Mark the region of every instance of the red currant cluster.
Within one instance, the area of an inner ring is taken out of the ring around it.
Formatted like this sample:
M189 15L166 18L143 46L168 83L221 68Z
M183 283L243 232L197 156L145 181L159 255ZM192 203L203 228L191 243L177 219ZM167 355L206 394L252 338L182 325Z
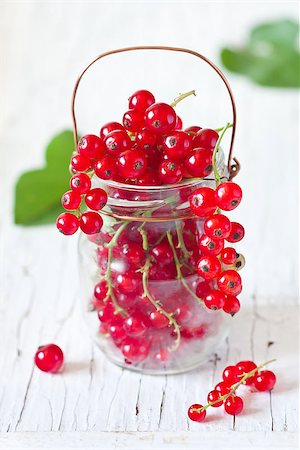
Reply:
M71 190L63 195L62 204L65 209L77 211L77 215L69 212L61 214L57 221L57 227L62 234L73 235L79 227L85 234L94 234L100 231L102 224L101 216L95 211L101 210L107 199L105 192L99 188L91 189L91 177L95 175L101 179L118 181L123 183L147 186L178 183L184 178L204 178L213 171L212 156L218 137L218 133L211 129L203 129L197 125L182 130L182 122L174 109L177 103L190 95L196 94L192 91L181 95L171 105L156 102L152 93L146 90L141 90L134 93L129 99L129 110L123 115L123 124L116 122L110 122L101 127L99 136L90 134L82 137L79 142L76 154L71 158L71 169L74 174L70 183ZM81 213L80 208L83 195L85 203L92 211Z
M236 394L237 389L242 385L252 386L259 391L268 391L272 390L276 382L276 376L272 371L260 369L272 361L257 366L253 361L242 361L233 366L229 366L224 369L222 376L222 381L216 385L214 389L210 391L207 397L207 404L203 406L199 404L193 404L188 410L188 415L191 420L198 422L202 422L206 416L206 410L210 407L219 407L223 405L226 413L232 415L237 415L241 413L244 406L242 398Z
M219 210L230 211L236 208L240 203L242 199L242 190L236 183L230 182L224 182L218 185L218 176L216 176L216 182L217 186L216 190L208 187L202 187L194 191L190 197L190 206L195 215L205 219L204 226L204 234L200 237L199 244L202 255L197 264L198 272L203 279L214 283L215 289L200 292L204 298L204 302L207 307L215 310L223 308L224 311L233 315L240 310L240 303L236 296L240 294L242 290L242 281L240 276L237 271L244 266L244 257L236 252L234 248L230 247L224 247L224 241L231 243L238 243L244 236L244 229L240 223L232 222Z

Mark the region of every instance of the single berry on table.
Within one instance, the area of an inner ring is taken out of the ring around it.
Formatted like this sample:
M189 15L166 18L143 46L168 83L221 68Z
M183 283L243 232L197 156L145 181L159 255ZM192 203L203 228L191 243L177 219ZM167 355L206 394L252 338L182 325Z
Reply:
M63 352L60 347L55 344L46 344L48 345L43 345L39 347L35 355L34 360L36 366L42 371L46 372L55 373L59 371L63 364L64 358Z
M243 409L243 401L241 397L235 395L233 396L228 397L224 403L224 408L227 413L231 415L237 415L241 413Z

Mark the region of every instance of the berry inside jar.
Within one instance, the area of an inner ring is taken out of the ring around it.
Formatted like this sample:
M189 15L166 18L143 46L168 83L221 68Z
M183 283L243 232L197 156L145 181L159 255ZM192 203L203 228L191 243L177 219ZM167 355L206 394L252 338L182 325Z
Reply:
M244 229L241 224L231 221L227 213L236 208L242 200L242 191L238 184L231 181L220 144L231 124L215 129L195 125L184 127L183 120L177 115L177 104L195 94L194 90L181 95L171 104L156 101L154 95L146 90L139 90L130 96L128 107L121 122L108 122L100 128L98 135L89 134L82 137L71 160L70 190L62 195L62 204L66 211L57 218L57 227L64 235L72 235L79 229L83 232L80 240L81 260L81 285L88 300L85 306L85 314L92 334L101 348L110 359L121 366L150 373L176 373L190 369L206 361L227 333L229 321L240 309L239 296L242 290L242 281L239 271L244 265L244 258L234 246L244 237Z

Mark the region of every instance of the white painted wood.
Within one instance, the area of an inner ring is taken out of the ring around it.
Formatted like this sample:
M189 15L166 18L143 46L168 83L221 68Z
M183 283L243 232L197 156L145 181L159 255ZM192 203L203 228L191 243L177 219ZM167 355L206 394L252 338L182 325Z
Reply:
M220 45L240 42L251 25L260 21L286 16L297 17L298 4L265 2L246 5L238 3L136 2L3 2L0 6L0 92L1 96L0 145L2 160L0 165L1 191L5 194L1 200L0 234L1 238L0 369L0 449L94 449L127 448L131 450L151 448L193 449L198 448L238 448L275 449L296 448L298 417L297 403L298 357L297 269L296 170L298 138L298 103L296 91L259 88L239 77L229 75L237 101L239 117L236 152L242 163L240 182L244 186L245 200L233 217L245 224L248 235L240 248L249 261L243 273L245 288L242 312L233 319L231 333L227 342L205 366L184 375L164 377L143 376L124 371L107 362L91 341L80 314L78 302L76 239L59 236L53 227L25 228L12 226L13 188L17 175L27 169L43 164L43 148L54 133L70 125L69 99L75 77L85 63L97 53L111 48L144 43L178 45L194 48L217 61ZM167 83L159 78L160 65L145 73L149 56L140 56L142 70L130 71L131 59L121 60L127 80L120 84L119 71L111 72L106 65L88 79L78 103L82 130L96 132L100 122L115 118L123 108L119 100L145 81L167 100L181 91L195 87L198 91L197 104L182 106L181 113L191 122L198 121L219 126L227 120L229 112L220 88L211 89L214 79L185 59L183 71L175 59L168 60L172 76ZM273 366L278 376L278 385L272 394L256 393L245 396L245 413L234 420L219 410L211 411L211 419L202 424L190 423L186 416L187 407L195 401L204 402L208 391L219 378L223 367L242 358L254 358L258 363L273 357L278 358ZM34 369L32 359L38 344L52 341L61 345L67 357L64 373L51 376ZM109 104L107 92L112 86L114 93Z

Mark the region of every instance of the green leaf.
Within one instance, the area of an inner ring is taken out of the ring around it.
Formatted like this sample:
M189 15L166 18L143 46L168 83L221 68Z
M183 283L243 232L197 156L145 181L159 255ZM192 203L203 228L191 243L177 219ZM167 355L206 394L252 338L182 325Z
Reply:
M297 49L297 42L299 31L299 25L293 21L287 20L283 20L257 26L251 32L247 43L243 48L237 49L224 48L221 52L221 59L224 66L229 70L233 72L243 74L258 84L265 86L280 87L290 87L294 88L300 86L300 55Z
M63 210L61 203L61 196L69 187L69 178L70 180L69 165L70 159L74 148L73 135L71 131L67 130L57 135L51 140L46 149L46 166L40 169L29 171L21 175L16 184L15 193L15 205L14 218L16 224L29 225L38 225L51 223L55 222L56 218Z

